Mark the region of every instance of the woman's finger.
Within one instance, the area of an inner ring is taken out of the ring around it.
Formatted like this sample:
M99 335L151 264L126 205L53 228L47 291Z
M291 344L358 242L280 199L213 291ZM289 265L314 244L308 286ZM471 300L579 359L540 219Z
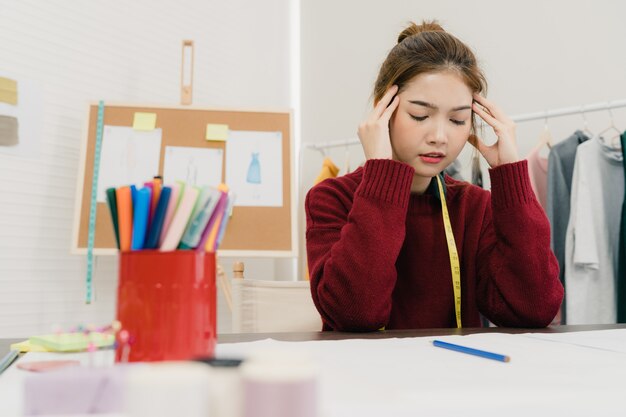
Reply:
M494 103L488 99L479 95L480 94L474 94L474 100L481 104L485 108L487 112L500 121L505 122L509 120L508 116Z
M383 113L380 118L386 122L388 122L390 119L392 115L397 108L399 104L399 97L396 95L389 106L387 107Z
M495 129L498 124L499 127L499 122L493 115L489 113L478 104L475 101L473 104L472 102L472 107L473 111L477 114L486 122Z
M376 105L372 113L373 118L377 119L381 117L381 116L385 111L391 102L393 97L397 93L398 89L398 85L394 85L388 89L381 99Z

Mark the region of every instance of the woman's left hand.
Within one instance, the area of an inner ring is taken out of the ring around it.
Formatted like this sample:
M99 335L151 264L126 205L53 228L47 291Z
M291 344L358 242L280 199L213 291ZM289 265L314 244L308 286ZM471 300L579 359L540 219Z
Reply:
M487 145L477 136L471 135L468 141L482 154L492 168L505 164L519 161L518 152L516 142L515 123L494 104L485 98L477 94L474 94L472 106L473 111L477 114L488 124L492 127L498 139L493 145Z

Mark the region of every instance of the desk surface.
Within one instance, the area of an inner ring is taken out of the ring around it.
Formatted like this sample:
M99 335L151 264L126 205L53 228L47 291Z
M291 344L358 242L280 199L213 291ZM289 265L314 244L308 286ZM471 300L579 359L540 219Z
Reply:
M247 342L266 339L273 339L283 341L304 341L327 340L362 339L377 339L434 336L465 335L480 333L506 333L510 334L533 333L556 333L614 329L626 329L626 324L613 324L609 325L574 325L556 326L540 329L504 328L499 327L481 328L467 328L459 329L453 328L437 329L391 330L377 332L359 333L337 332L304 332L282 333L258 333L218 334L218 343L230 343Z
M260 347L286 348L314 359L319 368L320 409L325 417L377 417L381 415L412 416L419 410L421 415L488 417L492 416L525 417L529 415L566 415L573 417L595 415L623 415L623 377L626 373L626 332L592 332L596 330L626 329L626 324L619 325L563 326L541 329L482 328L400 330L364 333L320 332L237 334L220 334L216 353L222 357L246 357ZM451 336L448 341L455 343L456 335L469 335L465 341L472 347L510 355L514 359L506 364L434 348L427 336ZM12 368L0 378L0 415L21 415L21 388L24 376ZM9 339L0 339L0 349L8 350ZM338 342L311 343L306 341L334 341ZM300 340L305 343L283 343Z

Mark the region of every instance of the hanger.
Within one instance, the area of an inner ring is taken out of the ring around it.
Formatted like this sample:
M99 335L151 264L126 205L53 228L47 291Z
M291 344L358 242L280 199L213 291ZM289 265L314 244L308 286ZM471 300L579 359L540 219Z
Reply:
M620 136L622 132L616 127L610 105L610 101L608 101L606 108L609 112L610 118L611 123L609 127L599 133L599 136L603 136L606 133L612 130L616 132L616 135L610 138L610 142L612 147L616 149L621 149L621 144L619 140Z
M580 113L583 119L584 124L583 127L583 132L585 133L591 138L595 136L595 134L589 129L588 124L588 123L585 112L585 107L583 104L581 107L581 113Z
M544 128L540 135L539 135L537 143L534 149L538 151L545 146L547 146L550 151L552 147L552 136L548 126L548 112L546 109L544 119Z
M350 172L350 158L349 145L347 141L346 140L345 151L345 174L351 173Z
M319 152L320 152L321 156L325 158L326 156L325 148L316 146L312 149L314 149Z

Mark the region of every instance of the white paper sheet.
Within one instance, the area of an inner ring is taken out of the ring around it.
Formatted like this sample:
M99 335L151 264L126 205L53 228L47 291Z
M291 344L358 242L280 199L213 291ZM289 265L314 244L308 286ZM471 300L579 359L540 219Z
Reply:
M530 334L527 336L557 343L565 343L585 347L612 351L626 353L626 331L618 329L612 330L604 330L580 332L572 332L556 334L548 333L540 333Z
M236 195L235 206L267 206L278 207L283 206L282 132L231 131L226 146L226 183Z
M528 335L519 335L488 333L476 335L394 339L302 342L279 342L271 340L236 344L221 344L217 346L217 357L246 357L261 349L276 349L302 352L314 358L319 366L320 402L324 416L403 416L416 415L441 416L491 416L564 415L564 409L569 416L608 415L619 415L624 412L621 400L626 372L626 354L539 339ZM431 342L433 338L511 356L511 363L502 363L434 347ZM625 337L626 331L622 330L615 338ZM577 333L581 339L595 336ZM564 334L550 335L557 339Z
M130 127L104 125L103 133L97 199L100 202L106 202L106 188L117 187L134 184L138 187L142 187L144 182L149 181L158 173L162 132L160 128L149 131L138 131Z
M216 187L222 182L223 154L223 149L166 146L165 150L164 167L164 183L171 184L178 180L197 186L212 186Z

